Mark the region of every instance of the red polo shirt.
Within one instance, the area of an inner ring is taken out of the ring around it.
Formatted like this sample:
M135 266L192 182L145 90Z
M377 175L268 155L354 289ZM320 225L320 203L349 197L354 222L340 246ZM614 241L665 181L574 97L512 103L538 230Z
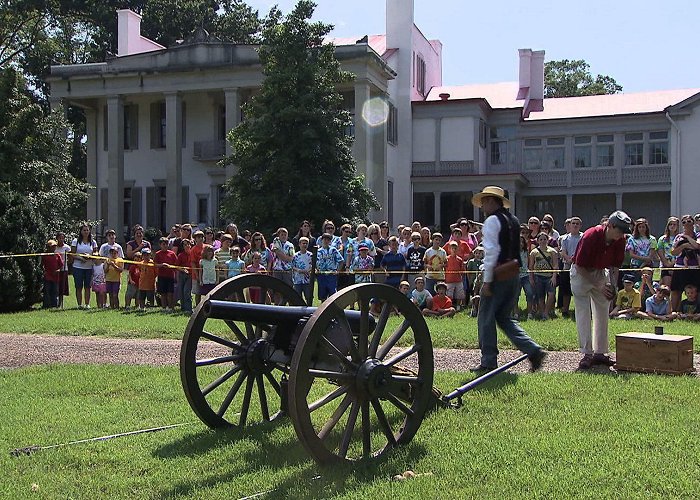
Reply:
M619 239L614 241L610 244L606 244L605 233L606 226L598 225L586 230L578 244L572 260L577 266L588 268L602 269L614 267L620 267L624 259L626 240L625 236Z

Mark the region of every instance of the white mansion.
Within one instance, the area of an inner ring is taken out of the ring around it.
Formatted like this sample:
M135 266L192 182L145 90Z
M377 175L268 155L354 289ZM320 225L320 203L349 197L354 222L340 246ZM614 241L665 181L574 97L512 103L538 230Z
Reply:
M414 23L413 0L386 0L386 34L333 40L340 63L357 78L341 91L354 118L354 155L359 169L381 204L380 212L369 214L373 220L387 219L392 225L416 220L444 228L460 216L479 217L470 204L472 193L491 183L506 187L520 218L551 212L559 223L567 216L580 215L588 226L617 207L649 219L654 233L659 234L668 215L700 212L700 89L679 90L543 100L544 51L520 50L518 82L442 87L442 43L426 39ZM102 63L51 66L52 103L56 106L70 104L84 108L87 120L88 181L97 188L90 193L87 217L104 220L104 227L126 228L135 223L167 229L174 222L191 221L205 225L217 225L221 186L232 172L216 164L230 150L223 137L241 121L241 105L257 91L263 78L255 46L223 43L200 31L178 45L165 48L141 36L139 15L123 9L119 15L118 55Z

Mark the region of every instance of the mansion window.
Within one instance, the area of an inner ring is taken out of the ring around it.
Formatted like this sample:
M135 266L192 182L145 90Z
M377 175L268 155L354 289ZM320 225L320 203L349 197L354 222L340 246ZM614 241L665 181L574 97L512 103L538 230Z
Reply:
M666 164L668 163L668 131L661 131L659 132L650 132L649 137L649 164L653 165Z
M423 97L426 93L426 64L423 58L419 55L415 53L414 66L414 85L416 89Z
M557 138L548 138L546 142L545 159L545 169L560 169L564 167L565 147L564 137L559 137Z
M123 146L125 150L138 150L138 106L135 104L124 104L123 109L124 120L123 127ZM107 106L103 106L103 118L104 150L108 151L108 117Z
M543 154L542 143L542 139L525 139L523 151L523 166L525 170L537 170L542 169L543 160L542 158Z
M598 167L610 167L614 166L614 137L611 133L606 135L598 135L596 139L596 158Z
M398 118L397 114L398 110L391 102L387 101L388 106L387 127L387 141L389 144L396 145L398 144Z
M640 133L629 133L625 134L625 165L628 166L643 165L643 152L644 148L643 137L643 133L639 132Z
M503 140L492 140L490 143L490 161L491 165L504 165L507 160L507 141Z
M592 166L591 153L591 136L578 136L574 138L574 164L576 168L587 168Z
M564 167L565 149L565 141L563 137L555 137L544 139L525 139L523 150L523 165L525 170L552 169L560 169Z

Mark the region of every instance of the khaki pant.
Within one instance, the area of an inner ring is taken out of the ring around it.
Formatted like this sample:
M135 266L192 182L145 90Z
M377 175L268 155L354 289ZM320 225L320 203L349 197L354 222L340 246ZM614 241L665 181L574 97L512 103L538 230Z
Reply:
M580 347L580 351L585 354L600 353L604 354L608 352L608 327L610 302L604 295L604 287L609 281L609 273L607 269L596 269L591 271L578 267L574 263L570 271L571 287L575 303L575 315Z

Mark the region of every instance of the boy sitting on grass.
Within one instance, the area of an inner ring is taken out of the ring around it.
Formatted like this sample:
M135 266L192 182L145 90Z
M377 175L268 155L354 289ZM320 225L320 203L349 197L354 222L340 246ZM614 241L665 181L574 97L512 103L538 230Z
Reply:
M692 284L687 284L684 289L686 295L686 299L682 300L680 304L680 310L677 318L698 321L700 321L700 301L698 301L698 289L696 285Z
M452 307L452 300L446 295L447 285L443 282L438 282L435 287L437 293L432 300L432 307L423 310L423 315L429 317L435 317L439 318L452 317L455 315L456 311L454 307Z
M676 318L677 313L671 311L671 307L669 299L670 295L670 291L669 287L665 285L661 285L656 290L655 294L647 299L645 302L645 311L638 311L636 316L643 319L653 319L663 321L671 321Z
M615 306L609 314L611 319L630 319L634 317L641 308L641 294L634 287L634 276L630 275L625 275L623 278L624 289L619 291L616 298Z
M421 276L415 277L414 284L415 288L411 292L411 299L414 304L422 311L426 309L430 309L432 305L432 296L430 292L425 288L425 279Z

